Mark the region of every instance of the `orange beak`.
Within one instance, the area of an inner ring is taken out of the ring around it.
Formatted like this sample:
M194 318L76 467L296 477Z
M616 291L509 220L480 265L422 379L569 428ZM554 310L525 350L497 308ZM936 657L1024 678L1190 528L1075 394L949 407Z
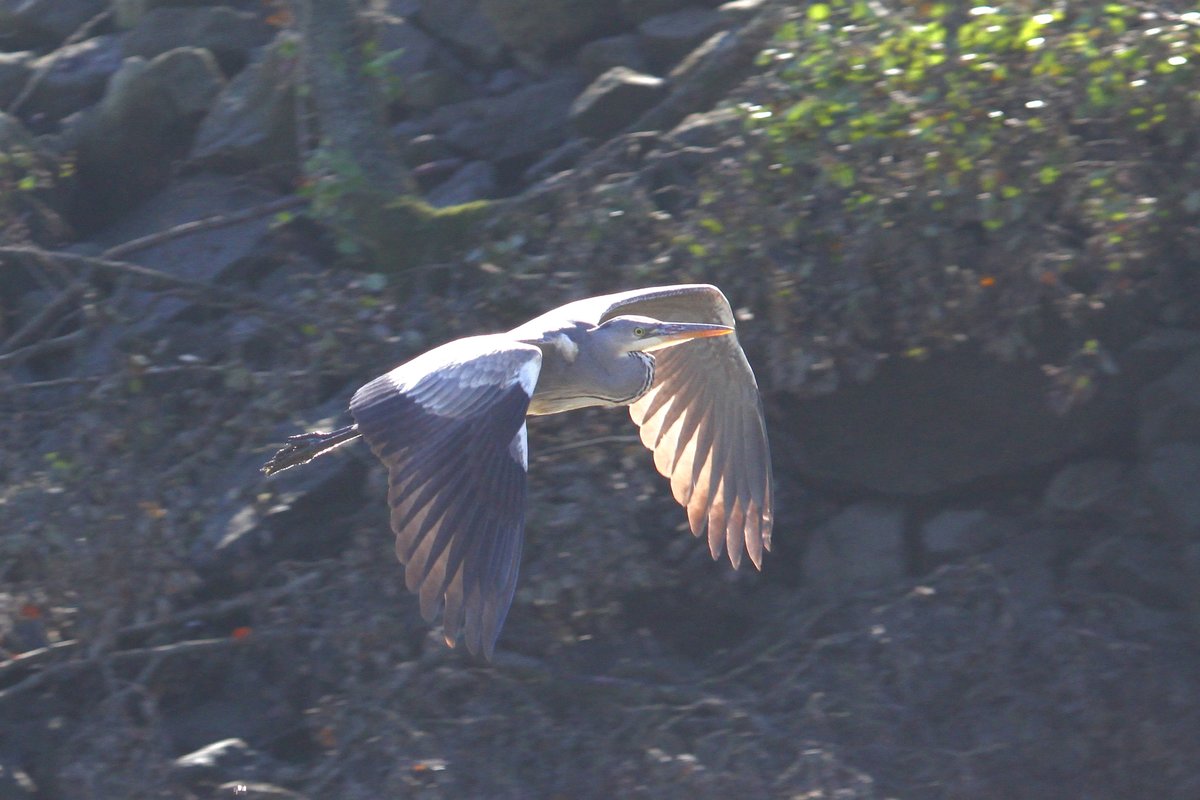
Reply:
M734 328L722 325L698 323L662 323L646 337L657 340L654 346L647 349L656 349L691 339L713 337L734 334Z

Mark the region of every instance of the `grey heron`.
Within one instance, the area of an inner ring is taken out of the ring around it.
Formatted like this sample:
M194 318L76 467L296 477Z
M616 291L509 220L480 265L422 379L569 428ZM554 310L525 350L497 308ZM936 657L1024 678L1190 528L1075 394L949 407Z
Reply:
M349 404L354 423L338 430L295 435L262 469L269 475L306 462L360 436L388 469L390 521L409 591L419 594L421 613L431 623L441 611L446 642L453 647L461 632L470 651L490 659L514 594L522 546L528 462L526 415L551 414L591 406L627 406L659 473L670 479L673 496L686 510L690 528L695 536L706 536L714 560L724 551L735 569L745 552L757 569L770 545L773 519L771 465L757 382L734 333L735 319L726 297L713 285L693 284L646 288L570 302L505 333L466 337L434 348L360 387Z

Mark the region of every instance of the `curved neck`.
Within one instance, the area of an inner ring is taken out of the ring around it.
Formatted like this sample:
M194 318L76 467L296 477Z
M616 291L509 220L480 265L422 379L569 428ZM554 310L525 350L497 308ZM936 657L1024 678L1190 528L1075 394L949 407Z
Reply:
M612 354L593 354L585 349L575 354L565 353L561 347L538 343L543 351L543 361L538 381L530 404L529 413L535 415L552 413L593 406L621 406L630 404L646 393L652 384L654 375L654 361L651 355L640 352L627 352Z

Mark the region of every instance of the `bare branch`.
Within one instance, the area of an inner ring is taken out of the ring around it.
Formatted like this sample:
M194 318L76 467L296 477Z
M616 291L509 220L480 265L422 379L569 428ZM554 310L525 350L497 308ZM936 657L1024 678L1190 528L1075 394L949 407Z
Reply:
M307 198L296 196L290 196L234 212L213 216L180 224L164 230L117 245L103 252L102 257L108 259L118 259L134 252L158 245L164 242L210 230L233 225L307 204Z

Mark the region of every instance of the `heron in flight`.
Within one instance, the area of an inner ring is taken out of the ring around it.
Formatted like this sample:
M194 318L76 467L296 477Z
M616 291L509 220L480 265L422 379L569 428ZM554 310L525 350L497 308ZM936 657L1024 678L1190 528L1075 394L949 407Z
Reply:
M693 535L706 537L714 560L725 551L736 569L744 552L758 569L772 538L772 486L768 444L756 380L734 333L734 317L725 296L713 285L658 286L570 302L505 333L467 337L436 347L359 388L349 405L355 423L335 431L295 435L262 469L269 475L308 461L360 436L389 470L390 521L408 589L419 595L422 615L430 622L441 612L446 643L453 647L461 632L471 653L490 659L514 594L523 539L528 459L526 416L550 414L592 406L627 406L658 471L670 480L674 498L685 508Z

